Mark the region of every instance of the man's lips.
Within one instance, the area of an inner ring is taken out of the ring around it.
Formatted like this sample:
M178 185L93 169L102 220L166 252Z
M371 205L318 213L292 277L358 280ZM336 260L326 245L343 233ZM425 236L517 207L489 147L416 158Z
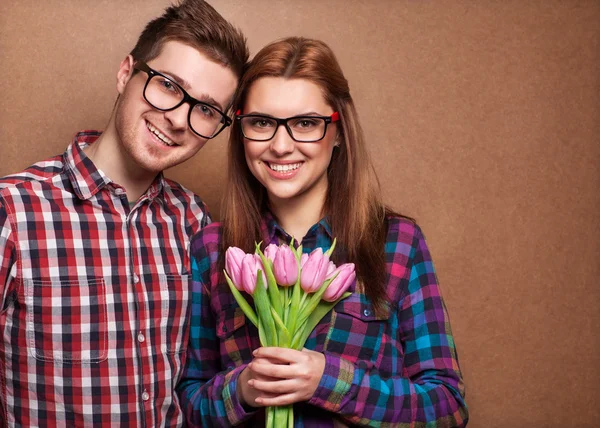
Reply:
M153 134L162 142L169 147L176 146L177 144L152 124L150 122L146 121L146 126L149 131Z

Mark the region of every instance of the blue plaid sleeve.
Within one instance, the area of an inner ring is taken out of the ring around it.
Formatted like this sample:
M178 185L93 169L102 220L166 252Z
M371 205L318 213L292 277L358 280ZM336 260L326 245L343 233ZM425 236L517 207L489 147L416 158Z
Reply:
M330 333L329 341L342 336L348 345L339 353L325 352L326 365L319 387L309 403L341 415L346 422L362 426L395 427L424 426L439 427L465 427L468 421L468 413L464 398L464 387L448 316L439 288L431 257L421 230L413 222L392 218L386 246L388 277L388 295L398 297L385 323L384 334L374 326L360 330ZM365 347L371 347L373 358L362 358L366 353Z
M213 223L200 231L194 238L191 245L193 285L191 303L190 335L188 347L187 363L177 390L182 408L190 426L218 426L223 427L235 425L250 417L252 413L246 413L238 400L236 390L237 380L245 365L221 368L220 341L217 335L217 327L213 309L211 307L211 294L215 291L210 288L217 284L219 274L216 270L218 265L220 230L218 223Z

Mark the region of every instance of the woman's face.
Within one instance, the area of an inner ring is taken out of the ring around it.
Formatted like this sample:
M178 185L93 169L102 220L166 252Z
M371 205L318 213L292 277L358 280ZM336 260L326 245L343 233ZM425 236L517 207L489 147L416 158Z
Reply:
M275 205L300 203L313 205L316 209L321 210L324 203L327 189L327 170L330 163L337 134L337 124L330 123L322 140L315 142L296 142L288 133L284 126L279 126L273 138L267 141L252 141L244 138L245 155L248 166L252 173L266 189L270 202ZM297 116L331 116L334 112L333 108L327 104L319 86L305 79L289 79L277 77L263 77L254 82L249 90L243 112L244 115L257 114L280 118L287 118ZM309 125L310 121L297 123L297 127L304 128Z

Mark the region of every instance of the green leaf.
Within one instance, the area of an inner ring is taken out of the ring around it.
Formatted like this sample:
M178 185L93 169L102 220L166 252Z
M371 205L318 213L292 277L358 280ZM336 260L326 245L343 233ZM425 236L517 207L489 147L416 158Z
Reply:
M258 321L257 316L253 309L235 286L225 270L223 270L227 282L232 293L238 304L248 319L256 326L258 325Z
M278 329L279 337L278 346L286 348L290 347L290 336L288 330L283 322L272 306L271 309L271 313L275 322L275 324Z
M280 295L278 286L273 273L272 266L268 259L265 257L258 244L257 244L256 248L256 252L262 260L263 265L265 269L265 273L267 280L267 285L270 302L273 307L279 316L281 317L283 313L283 306Z
M334 238L333 242L331 246L325 253L328 257L330 257L334 250L336 246L337 238Z
M321 301L321 297L324 293L329 285L335 277L326 280L316 292L309 296L302 306L301 305L299 316L298 315L297 323L301 324L313 311L319 303Z
M300 306L301 294L303 291L300 285L300 276L299 274L296 282L293 287L290 307L289 312L288 323L289 331L292 335L296 333L297 320Z
M301 333L293 338L292 343L292 349L301 350L307 339L315 328L326 314L332 310L337 303L351 295L351 292L345 292L340 298L333 302L329 302L321 300L315 309L311 312L302 328Z
M259 323L263 324L264 332L265 332L266 346L277 346L277 337L274 320L271 311L271 307L260 269L257 269L257 282L253 296L257 311Z

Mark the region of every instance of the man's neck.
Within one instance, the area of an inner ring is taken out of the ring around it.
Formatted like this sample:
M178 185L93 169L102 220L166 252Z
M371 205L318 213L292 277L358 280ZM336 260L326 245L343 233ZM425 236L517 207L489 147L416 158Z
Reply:
M94 164L99 169L115 183L124 188L129 201L135 201L146 192L149 187L156 177L156 174L149 174L148 171L142 170L136 165L124 151L118 141L118 137L110 122L106 131L102 133L98 140L84 149L85 154Z

